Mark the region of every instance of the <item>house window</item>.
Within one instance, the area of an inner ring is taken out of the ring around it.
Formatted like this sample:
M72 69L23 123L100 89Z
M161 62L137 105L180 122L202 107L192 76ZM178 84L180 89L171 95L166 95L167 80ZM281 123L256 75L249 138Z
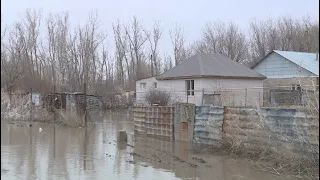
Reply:
M296 90L301 91L301 86L299 85L297 85Z
M194 96L194 80L187 80L185 81L186 83L186 87L187 95L190 96Z
M154 84L154 88L157 88L157 83L155 82Z
M299 84L297 85L293 84L295 85L292 85L292 90L301 90L301 86Z
M142 89L146 89L146 83L140 83L140 88Z

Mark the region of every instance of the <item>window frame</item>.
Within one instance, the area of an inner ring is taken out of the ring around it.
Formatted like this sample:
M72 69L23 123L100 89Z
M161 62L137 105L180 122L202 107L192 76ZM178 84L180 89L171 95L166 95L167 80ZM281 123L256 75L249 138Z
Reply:
M185 85L186 95L189 96L193 96L195 95L194 80L195 79L187 79L189 80L185 80Z
M146 83L140 83L140 89L146 89Z

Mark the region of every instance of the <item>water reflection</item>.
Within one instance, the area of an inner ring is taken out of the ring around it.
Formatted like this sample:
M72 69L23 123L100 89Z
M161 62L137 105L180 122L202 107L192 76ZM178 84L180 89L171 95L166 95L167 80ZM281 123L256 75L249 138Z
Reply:
M185 143L173 143L169 141L139 136L135 137L135 141L133 141L133 124L129 113L123 113L119 112L111 113L109 112L97 119L95 126L88 128L69 128L45 124L33 123L31 127L26 123L18 123L13 124L1 123L1 177L8 180L13 179L98 179L164 179L168 180L175 179L217 179L221 180L242 179L258 179L262 180L267 179L277 179L278 177L265 173L255 171L245 166L244 162L234 161L218 156L195 153L190 145ZM116 134L118 130L126 130L128 133L128 145L116 142ZM39 127L43 129L39 133ZM205 161L201 163L201 159Z

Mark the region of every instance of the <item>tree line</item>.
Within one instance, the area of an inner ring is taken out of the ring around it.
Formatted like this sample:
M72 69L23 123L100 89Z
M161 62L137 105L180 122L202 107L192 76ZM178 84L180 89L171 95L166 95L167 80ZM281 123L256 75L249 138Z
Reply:
M34 10L27 10L24 17L9 26L5 26L1 17L1 89L6 91L10 94L17 90L28 91L32 89L39 92L52 92L53 86L60 92L69 91L67 92L82 91L84 82L88 85L88 93L104 96L116 92L135 90L135 81L142 78L157 75L184 61L196 53L216 53L223 54L240 63L250 66L262 58L269 52L273 50L282 50L308 52L319 52L319 21L313 21L309 18L294 19L290 17L282 17L261 21L251 21L248 33L240 29L236 23L216 21L212 23L207 23L201 33L201 38L194 42L188 42L182 26L173 26L169 32L164 32L159 22L154 22L153 26L148 29L142 25L137 17L133 17L130 23L115 21L112 25L112 32L103 31L97 13L92 13L85 24L71 29L69 16L67 12L52 14L43 19L41 12ZM159 54L161 47L159 43L164 33L169 33L171 41L173 56ZM114 43L115 51L107 46ZM107 35L111 40L107 40Z

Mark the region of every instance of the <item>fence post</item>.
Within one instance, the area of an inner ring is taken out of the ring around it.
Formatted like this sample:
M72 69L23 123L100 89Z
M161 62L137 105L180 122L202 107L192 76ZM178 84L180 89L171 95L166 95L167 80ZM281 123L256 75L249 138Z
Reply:
M186 92L187 100L187 105L188 103L188 89Z
M262 106L261 99L261 94L259 90L259 100L258 98L259 102L259 106Z
M204 87L202 90L202 98L201 103L203 107L204 94Z
M245 107L247 107L247 87L245 90Z
M233 98L233 106L235 106L235 104L234 93L232 94Z
M32 117L33 113L33 108L32 95L32 87L30 90L30 120L32 123L33 119L33 115Z
M84 115L85 127L87 127L87 98L86 95L87 97L86 93L87 95L87 90L86 83L84 83Z

